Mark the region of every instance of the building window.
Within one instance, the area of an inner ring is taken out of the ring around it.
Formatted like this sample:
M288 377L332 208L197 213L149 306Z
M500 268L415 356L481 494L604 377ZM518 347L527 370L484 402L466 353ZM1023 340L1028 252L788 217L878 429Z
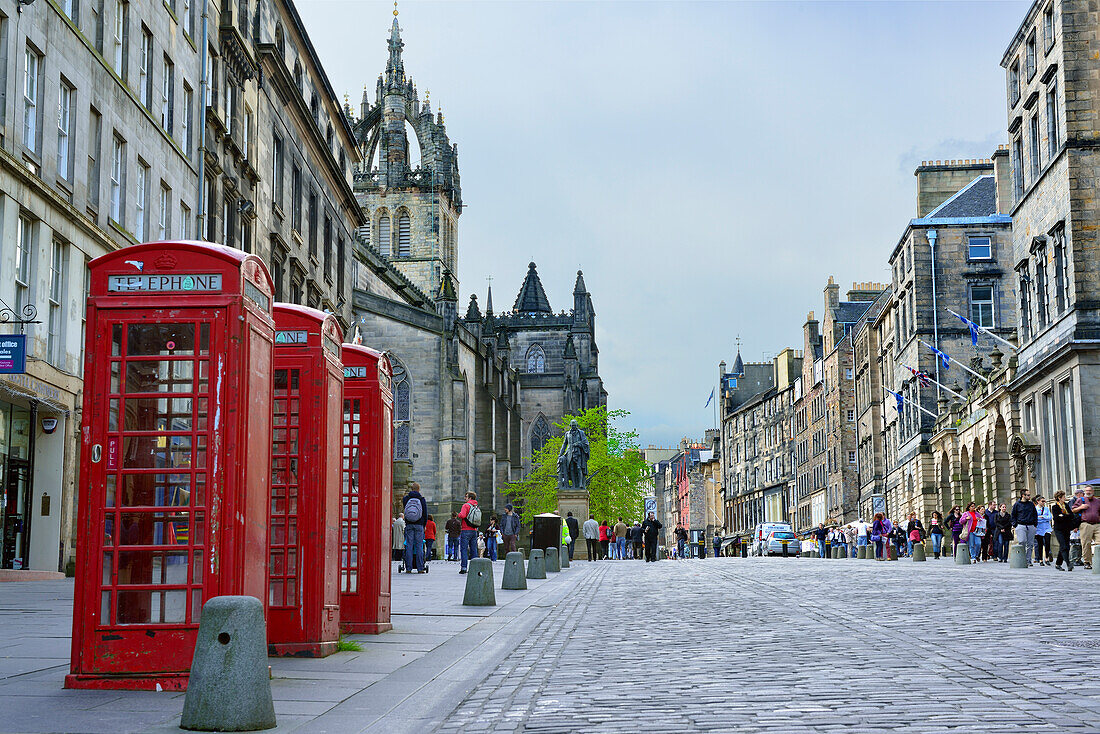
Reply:
M538 344L534 344L528 349L526 357L527 373L533 373L540 374L545 372L545 354L543 348Z
M272 180L273 188L272 193L275 206L282 208L283 204L284 147L282 138L277 134L273 134L272 153Z
M1065 235L1064 227L1059 226L1051 235L1053 242L1054 252L1056 313L1060 314L1064 312L1068 306L1069 300L1069 292L1068 263L1066 254Z
M968 259L972 261L975 260L992 260L992 253L991 238L987 236L973 237L968 238Z
M1048 87L1046 95L1046 107L1048 142L1048 159L1053 160L1056 156L1060 145L1059 136L1057 92L1057 82L1054 78Z
M533 455L543 448L551 436L551 432L549 424L546 418L540 414L532 426L531 433L531 451Z
M378 243L380 253L385 256L389 256L391 249L391 234L390 219L388 215L384 214L380 217L378 229L379 233Z
M172 135L174 119L174 64L166 55L164 58L164 76L162 84L161 117L161 127L170 135Z
M152 34L143 24L139 68L139 78L138 82L139 102L147 109L151 109L152 89L152 78L151 69L153 49L153 39Z
M100 194L100 171L101 135L102 131L101 116L94 108L89 108L89 126L87 174L88 181L87 188L88 204L92 207L98 207Z
M245 105L243 118L242 131L242 148L243 156L247 161L251 156L250 148L252 143L252 137L251 133L254 117L253 113L249 106Z
M1038 114L1031 116L1029 123L1029 139L1030 173L1032 182L1037 181L1040 173L1041 167L1040 151L1041 147L1039 131L1040 130Z
M67 248L63 242L54 239L51 262L49 300L47 359L49 363L58 368L63 367L64 352L63 345L63 315L64 289L67 273Z
M239 214L240 224L239 230L240 238L239 246L242 251L252 253L252 220L247 216Z
M309 195L308 206L308 253L311 258L317 259L317 232L318 224L317 197L316 193L311 191Z
M855 422L855 409L847 409L846 413L846 417L848 422Z
M410 459L411 388L407 372L402 364L394 360L392 364L393 370L394 392L394 459Z
M1062 420L1061 431L1063 460L1067 470L1066 480L1068 486L1076 483L1077 477L1076 437L1075 422L1075 410L1072 386L1072 381L1068 380L1060 384L1059 394L1061 403L1060 408Z
M79 5L78 0L62 0L61 5L63 12L75 23L79 23Z
M1049 322L1046 259L1045 247L1035 252L1035 291L1036 323L1037 329L1043 329Z
M292 169L292 194L291 217L291 226L294 231L301 232L301 208L302 192L301 171L297 165L294 165Z
M194 19L194 9L195 5L192 0L183 0L181 16L183 20L185 33L189 36L193 37L195 24Z
M74 148L71 144L72 101L75 90L62 78L59 87L58 117L57 128L57 173L59 178L66 180L71 179Z
M227 72L226 78L225 91L225 102L224 119L227 135L232 138L235 132L235 114L237 98L237 90L235 84L230 80L230 76Z
M1025 58L1027 79L1030 81L1035 75L1037 67L1036 42L1036 35L1034 29L1029 36L1026 42Z
M185 81L183 92L183 103L184 109L181 118L181 126L180 139L184 154L189 159L191 158L193 121L194 93L190 86Z
M1012 141L1012 169L1013 179L1014 201L1019 202L1023 197L1024 188L1023 165L1022 142L1021 138L1017 137Z
M29 46L25 52L25 60L23 94L23 141L26 148L32 152L38 153L38 139L39 123L38 98L40 82L39 76L41 71L41 56Z
M1054 22L1054 1L1048 4L1043 14L1043 25L1045 49L1049 52L1055 41Z
M282 252L277 252L275 248L272 248L271 263L271 271L274 290L274 297L277 302L283 300L283 293L285 278L285 273L284 256Z
M113 143L110 189L110 219L119 224L123 224L122 216L124 201L124 193L123 188L125 172L125 143L121 138L114 136Z
M159 203L159 209L158 232L157 239L160 241L166 240L170 235L170 212L171 190L164 182L161 181Z
M411 225L409 216L406 212L402 212L399 216L398 225L398 257L409 257L411 254Z
M1027 339L1030 334L1030 330L1031 316L1030 309L1032 281L1030 276L1028 263L1024 262L1017 268L1019 301L1020 305L1019 310L1020 326L1021 338Z
M145 218L148 202L148 179L149 167L140 160L137 171L136 188L134 234L139 243L146 240Z
M15 269L16 277L15 311L17 318L23 318L23 309L31 303L30 295L31 273L33 268L34 242L34 222L25 216L20 216L18 222Z
M854 375L853 370L852 368L845 368L845 379L848 380L852 380Z
M324 276L327 281L331 283L332 279L331 264L332 266L332 231L331 220L327 214L324 218L322 234L322 260Z
M128 51L128 16L129 4L123 0L116 0L115 28L113 42L114 69L125 82Z
M1019 59L1015 59L1009 68L1008 84L1011 106L1014 106L1019 101L1020 95Z
M993 328L994 322L993 286L988 284L973 284L970 288L970 320L980 326L987 328Z
M179 225L178 229L180 238L184 240L188 240L192 238L192 231L191 227L192 221L190 208L185 204L181 200L179 210Z
M222 231L220 241L224 246L230 247L234 246L232 241L233 231L232 217L233 211L232 199L227 191L226 195L223 199L222 214Z

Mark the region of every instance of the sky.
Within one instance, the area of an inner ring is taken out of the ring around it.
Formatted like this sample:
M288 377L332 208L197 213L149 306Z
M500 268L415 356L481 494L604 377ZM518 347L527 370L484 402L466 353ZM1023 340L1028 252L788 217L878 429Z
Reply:
M459 225L460 311L474 291L482 304L491 275L496 310L511 308L531 260L535 262L554 311L571 308L576 271L581 268L594 302L601 372L612 408L628 410L642 445L670 446L714 426L714 410L703 406L718 378L719 361L733 362L738 337L745 362L766 360L787 346L802 349L802 326L809 311L822 315L823 287L832 274L844 291L857 281L889 281L888 257L916 209L914 170L923 160L988 157L1008 136L1002 55L1031 3L1026 0L995 2L490 2L402 0L399 7L406 72L443 112L451 141L458 144L464 208ZM337 94L348 93L356 110L365 84L371 93L386 60L393 4L375 0L298 0L298 7Z

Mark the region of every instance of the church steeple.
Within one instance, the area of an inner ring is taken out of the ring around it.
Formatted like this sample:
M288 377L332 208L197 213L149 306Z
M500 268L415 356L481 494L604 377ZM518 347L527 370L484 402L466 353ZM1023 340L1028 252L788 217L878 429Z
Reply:
M402 56L403 43L400 36L400 27L398 21L397 3L395 0L393 15L394 15L389 42L389 57L386 69L386 76L387 86L392 87L405 84L405 80Z
M542 313L551 314L552 310L538 274L535 262L529 262L529 269L515 303L514 310L520 313Z

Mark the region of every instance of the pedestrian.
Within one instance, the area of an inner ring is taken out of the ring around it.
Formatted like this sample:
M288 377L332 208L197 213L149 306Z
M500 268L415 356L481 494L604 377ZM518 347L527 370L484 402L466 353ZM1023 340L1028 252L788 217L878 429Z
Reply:
M934 559L940 559L944 534L944 522L942 514L938 511L933 511L931 514L930 525L928 533L932 540Z
M457 561L459 558L459 542L461 530L461 521L458 519L457 512L452 512L451 517L445 524L445 560L450 561Z
M404 571L410 573L415 569L419 573L426 573L424 558L425 527L427 520L427 511L426 501L421 494L418 482L411 482L409 486L409 490L402 499L404 526ZM399 565L399 572L403 569Z
M825 556L825 542L828 536L828 532L824 527L824 523L819 523L819 526L812 532L817 542L817 546L819 557L824 558Z
M1050 508L1052 515L1052 528L1059 547L1058 553L1053 566L1059 570L1073 571L1073 566L1069 556L1070 546L1070 534L1076 529L1077 517L1069 508L1066 502L1066 495L1064 490L1057 490L1054 494L1054 501ZM1066 568L1061 567L1064 561Z
M868 541L868 531L871 526L860 518L854 525L855 535L855 542L857 549L860 547L867 547Z
M993 549L993 545L996 533L994 532L995 524L995 520L998 510L996 501L991 499L987 504L986 508L983 512L987 530L986 534L983 538L982 555L982 560L986 561L996 558Z
M677 545L677 557L684 560L687 541L687 531L678 523L674 533Z
M559 553L561 556L559 559L559 563L563 562L567 559L568 547L571 542L571 537L568 525L567 523L563 521L560 526L561 531L560 538L560 544Z
M980 558L982 536L977 533L979 522L984 522L984 518L974 502L969 502L965 511L960 518L961 528L959 536L961 541L965 543L968 548L970 563L975 564L979 562Z
M400 564L403 563L404 557L405 533L405 522L403 516L399 513L394 519L391 526L392 538L392 560L396 561ZM399 573L404 569L399 564Z
M950 510L945 520L945 528L951 532L952 543L951 554L954 555L958 546L962 541L961 536L962 525L961 520L962 510L959 505L954 505Z
M640 560L644 558L643 548L644 542L642 527L641 523L635 522L633 530L634 558Z
M582 530L586 543L587 556L589 562L595 561L599 555L599 523L595 520L594 515L590 515L590 517L583 525Z
M874 544L875 559L882 560L885 558L885 544L889 531L888 522L882 512L874 514L870 532L871 532L870 539Z
M1015 530L1017 543L1024 545L1024 553L1027 560L1027 565L1031 567L1038 521L1037 508L1031 499L1030 490L1025 489L1020 492L1020 498L1012 507L1012 524ZM1099 499L1097 505L1100 506Z
M518 549L518 538L521 524L519 516L515 513L513 505L509 503L505 505L505 513L500 522L500 531L503 543L503 554L506 555L511 552L516 552Z
M581 535L579 522L574 516L572 511L568 511L565 521L569 534L568 551L569 560L573 561L575 544L577 539Z
M479 528L482 518L482 511L478 506L476 493L468 490L465 495L465 501L457 517L461 522L461 530L459 540L459 545L461 565L460 574L466 574L469 560L478 557L478 545Z
M721 529L716 529L714 533L713 539L713 543L714 557L716 558L720 557L722 541Z
M486 557L486 537L484 532L478 530L476 545L477 557L481 558Z
M1001 502L995 521L995 546L997 553L997 560L1003 563L1007 563L1009 549L1013 535L1012 526L1011 515L1006 504Z
M657 562L657 544L659 532L663 526L659 521L655 519L655 513L649 512L646 520L642 523L641 528L644 540L645 556L645 562Z
M914 544L922 543L924 538L924 528L921 522L917 517L916 512L910 512L908 522L906 527L908 555L912 556Z
M896 556L900 558L905 556L905 550L907 542L906 532L899 522L894 525L891 534L895 548Z
M485 532L485 556L492 561L497 561L497 550L498 540L500 533L498 526L498 517L493 513L490 518L489 524Z
M427 569L427 562L434 559L434 546L437 535L437 527L435 522L433 516L429 514L425 526L425 566Z
M612 531L607 520L600 522L599 529L599 536L601 551L601 558L607 561L610 557L610 542Z
M1094 496L1094 488L1090 485L1084 488L1084 496L1080 501L1075 503L1074 512L1078 513L1080 520L1080 525L1078 530L1084 565L1086 569L1092 569L1093 549L1093 544L1100 542L1100 498Z
M615 539L617 550L617 555L619 560L626 560L627 538L627 534L629 527L620 516L614 527Z
M1080 541L1079 527L1072 529L1070 536L1070 561L1072 566L1083 566L1082 555L1082 549Z
M1037 515L1037 520L1035 544L1035 560L1041 566L1050 565L1052 560L1051 551L1052 527L1053 516L1051 508L1047 504L1046 499L1038 495L1035 500Z

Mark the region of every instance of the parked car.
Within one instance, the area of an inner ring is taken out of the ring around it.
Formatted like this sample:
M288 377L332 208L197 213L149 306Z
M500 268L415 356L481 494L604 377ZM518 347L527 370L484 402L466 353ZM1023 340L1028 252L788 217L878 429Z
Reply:
M783 555L785 544L787 549L787 554L791 556L798 556L801 544L794 532L788 530L771 532L767 537L764 547L764 555Z
M768 522L757 524L753 532L752 539L751 550L752 554L761 556L766 554L767 550L767 539L770 534L777 532L793 532L791 524L783 522Z

